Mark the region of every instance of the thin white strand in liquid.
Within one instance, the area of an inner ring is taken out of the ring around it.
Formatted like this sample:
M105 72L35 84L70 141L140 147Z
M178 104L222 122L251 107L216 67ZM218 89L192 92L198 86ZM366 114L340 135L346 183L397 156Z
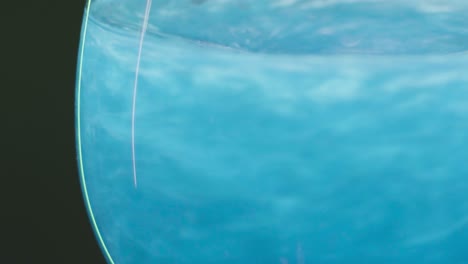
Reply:
M133 91L132 113L131 136L132 159L133 171L133 175L134 187L137 188L137 180L135 150L135 117L136 101L138 81L139 72L141 56L143 44L144 39L147 28L150 11L152 0L147 0L143 24L140 36L139 47L137 58Z

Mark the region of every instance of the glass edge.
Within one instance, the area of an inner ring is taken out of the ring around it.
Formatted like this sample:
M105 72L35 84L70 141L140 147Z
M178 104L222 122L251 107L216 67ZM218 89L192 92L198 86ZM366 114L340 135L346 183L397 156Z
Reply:
M83 57L84 52L86 37L89 13L92 0L87 0L82 21L78 57L78 63L76 71L75 94L75 133L76 149L78 168L82 193L90 222L94 233L102 252L108 263L113 264L115 263L111 256L104 241L97 224L95 218L88 194L85 174L83 166L82 148L81 139L81 89L81 85Z

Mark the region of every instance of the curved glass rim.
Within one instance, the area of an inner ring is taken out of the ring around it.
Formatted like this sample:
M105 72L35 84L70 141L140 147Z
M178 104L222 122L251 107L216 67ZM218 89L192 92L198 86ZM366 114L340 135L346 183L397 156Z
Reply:
M88 22L90 7L92 0L87 0L82 25L80 46L79 51L78 58L79 62L78 62L76 86L76 104L75 108L76 114L75 113L76 131L77 151L79 172L80 176L81 186L88 214L93 230L106 259L109 263L114 264L114 260L112 258L104 241L96 221L90 201L87 189L86 179L84 171L82 151L81 134L81 81L83 64L84 44L86 40L86 37Z

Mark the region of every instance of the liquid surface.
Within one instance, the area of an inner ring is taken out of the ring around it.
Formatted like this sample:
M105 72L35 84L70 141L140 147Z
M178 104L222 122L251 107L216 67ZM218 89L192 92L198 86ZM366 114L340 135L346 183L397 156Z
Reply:
M416 4L412 12L403 9L398 20L377 16L379 28L400 29L400 34L392 35L400 44L391 47L378 45L381 36L372 25L340 30L340 22L371 15L367 10L382 1L275 1L280 13L308 3L310 7L298 13L298 21L308 14L325 19L323 25L310 24L300 31L267 39L264 31L253 45L245 37L217 27L242 21L234 8L232 17L216 20L210 16L199 16L219 7L221 18L230 14L227 7L236 1L154 1L138 62L145 1L119 1L97 0L92 6L86 27L78 90L77 125L83 185L98 235L109 261L115 263L204 264L242 264L441 263L467 264L466 242L468 238L468 159L468 57L466 53L468 21L458 13L464 4L451 0L455 10L435 8L430 12ZM161 13L170 10L184 12L178 24L170 25ZM448 40L421 45L425 35L445 36L438 31L444 31ZM289 32L295 22L283 16L270 23L285 25L283 32ZM316 32L326 24L334 32L326 42ZM274 12L260 4L239 0L258 12ZM361 41L349 48L339 40L357 36ZM419 27L404 29L400 21L411 21ZM138 64L138 88L134 104L135 71ZM443 20L447 27L429 28ZM259 23L252 17L247 16L247 23ZM440 3L436 1L420 1L415 3ZM226 9L213 2L226 3ZM332 15L342 9L339 17Z
M468 2L464 0L331 0L198 0L153 0L148 26L148 34L168 35L225 46L246 51L274 54L335 54L339 53L378 54L428 54L460 52L468 50L468 15ZM145 12L145 0L97 0L91 11L92 15L104 23L128 30L139 31Z

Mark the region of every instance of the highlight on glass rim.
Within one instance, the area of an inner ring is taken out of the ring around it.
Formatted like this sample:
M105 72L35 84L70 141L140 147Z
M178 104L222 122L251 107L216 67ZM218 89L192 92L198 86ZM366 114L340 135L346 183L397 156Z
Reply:
M83 16L76 89L76 136L78 162L83 195L96 238L108 263L115 264L399 264L468 264L468 0L88 0Z

